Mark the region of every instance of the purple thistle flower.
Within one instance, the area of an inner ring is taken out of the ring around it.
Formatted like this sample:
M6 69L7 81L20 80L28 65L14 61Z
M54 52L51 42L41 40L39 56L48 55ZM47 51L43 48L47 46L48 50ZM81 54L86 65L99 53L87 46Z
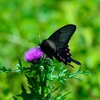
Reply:
M31 48L27 51L26 51L24 55L24 59L29 62L35 61L42 57L43 53L40 47L41 46L36 46L38 47Z

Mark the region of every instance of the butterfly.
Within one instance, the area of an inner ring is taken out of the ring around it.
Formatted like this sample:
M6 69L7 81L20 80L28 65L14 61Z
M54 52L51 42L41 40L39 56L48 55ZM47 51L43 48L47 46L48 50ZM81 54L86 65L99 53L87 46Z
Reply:
M66 66L67 64L73 67L70 63L73 62L78 65L81 65L81 63L73 59L72 58L70 53L70 49L69 48L68 43L71 37L75 31L76 30L76 26L72 24L67 24L69 25L66 25L62 27L56 31L47 39L43 40L41 44L40 45L41 50L51 59L53 59L54 56L59 62L63 62Z

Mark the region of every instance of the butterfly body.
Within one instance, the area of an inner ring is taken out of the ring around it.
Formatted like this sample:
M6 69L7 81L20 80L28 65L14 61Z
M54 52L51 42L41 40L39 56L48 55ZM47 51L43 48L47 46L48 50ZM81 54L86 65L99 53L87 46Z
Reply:
M47 39L42 42L40 46L42 51L51 59L53 59L53 55L59 62L63 62L64 64L68 64L73 67L70 63L73 62L79 65L81 65L81 63L71 58L70 50L68 44L69 41L71 37L76 29L76 26L71 24L70 24L68 25L67 25L59 29L55 32Z
M46 39L48 40L44 40L40 46L42 51L51 59L53 59L53 55L56 53L57 49L57 45L54 41L50 40Z

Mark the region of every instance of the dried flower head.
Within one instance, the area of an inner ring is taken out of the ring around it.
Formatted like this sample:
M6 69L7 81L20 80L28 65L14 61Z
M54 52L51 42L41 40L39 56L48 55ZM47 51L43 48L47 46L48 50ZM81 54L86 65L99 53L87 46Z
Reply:
M31 48L27 51L26 51L24 55L24 59L29 62L35 61L41 58L43 54L42 50L41 50L40 46L36 46L38 47Z

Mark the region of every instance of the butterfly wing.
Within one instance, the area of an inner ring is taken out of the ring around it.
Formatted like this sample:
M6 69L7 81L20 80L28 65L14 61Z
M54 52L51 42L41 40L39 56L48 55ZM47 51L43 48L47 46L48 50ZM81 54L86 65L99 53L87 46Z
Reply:
M68 43L71 37L76 29L76 26L72 24L68 24L70 25L63 26L63 27L59 29L51 35L48 39L52 40L56 42L57 42L57 43L59 46L59 48L64 48Z
M71 65L68 63L72 62L77 63L75 64L81 65L81 63L71 58L71 55L69 51L71 50L68 48L68 43L71 37L75 31L76 30L76 26L72 24L68 24L70 25L63 26L63 27L59 29L51 35L48 39L49 40L51 40L57 43L57 47L58 51L56 53L58 54L54 54L55 57L58 61L63 62L66 64L67 64Z

